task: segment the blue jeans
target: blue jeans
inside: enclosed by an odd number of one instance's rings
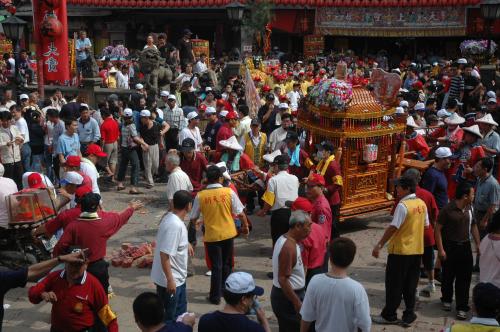
[[[130,148],[122,147],[121,151],[121,155],[118,172],[117,181],[121,182],[125,179],[126,171],[130,161],[131,167],[131,171],[130,182],[132,186],[137,186],[139,179],[139,161],[136,149],[134,148]]]
[[[21,152],[21,157],[24,170],[24,172],[32,171],[31,170],[31,148],[29,144],[27,143],[26,143],[22,145]]]
[[[175,295],[168,294],[165,287],[160,286],[156,284],[157,290],[157,294],[162,300],[164,305],[165,317],[165,323],[168,324],[175,322],[176,318],[187,311],[187,303],[186,286],[186,282],[183,285],[176,287],[176,291]]]

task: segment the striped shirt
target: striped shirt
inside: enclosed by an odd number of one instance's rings
[[[460,93],[464,91],[465,86],[463,77],[461,75],[457,75],[451,78],[451,79],[449,91],[449,100],[456,99],[454,98],[460,99]]]

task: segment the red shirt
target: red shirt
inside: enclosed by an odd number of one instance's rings
[[[65,229],[68,224],[78,218],[81,212],[80,207],[76,207],[61,212],[53,219],[46,222],[45,227],[47,233],[52,234],[56,233],[60,228]]]
[[[311,218],[312,222],[317,224],[321,226],[323,230],[326,235],[328,240],[330,240],[332,225],[332,214],[329,202],[324,195],[320,195],[313,203],[313,209],[311,214]]]
[[[229,123],[224,123],[220,128],[217,133],[216,138],[216,152],[221,152],[224,148],[218,143],[222,140],[226,140],[230,138],[230,137],[234,135]]]
[[[339,180],[338,182],[335,177],[340,176],[341,178],[341,170],[340,165],[337,160],[332,160],[328,166],[326,171],[324,177],[326,184],[326,188],[328,191],[329,201],[330,205],[339,205],[341,202],[341,195],[342,185],[338,184]],[[321,171],[321,169],[317,169],[317,171]]]
[[[201,183],[203,179],[203,172],[205,172],[208,164],[208,162],[205,157],[201,152],[195,152],[194,158],[192,160],[188,160],[183,157],[181,159],[180,167],[189,177],[191,181],[193,188],[193,198],[198,191],[200,191],[202,186]]]
[[[116,317],[110,311],[108,297],[99,281],[89,273],[85,272],[79,284],[70,286],[65,277],[64,270],[52,272],[44,279],[29,289],[29,300],[35,304],[42,302],[41,293],[53,291],[56,294],[57,300],[52,306],[51,317],[51,331],[62,332],[78,332],[93,326],[95,316],[100,317],[109,332],[118,332],[118,325]],[[108,312],[108,316],[103,314]]]
[[[107,240],[113,235],[118,232],[120,228],[128,222],[134,211],[131,207],[121,213],[100,211],[99,213],[100,219],[94,220],[85,220],[80,218],[75,221],[70,223],[66,228],[62,236],[54,248],[53,256],[55,257],[65,252],[70,246],[77,245],[83,248],[89,248],[89,260],[91,263],[106,257],[106,250]]]
[[[120,133],[119,126],[116,120],[111,116],[108,116],[103,122],[100,127],[101,138],[104,142],[106,144],[110,144],[115,142],[118,140]]]
[[[417,134],[414,138],[407,139],[408,149],[410,151],[414,151],[420,153],[421,157],[427,158],[428,155],[430,151],[430,149],[425,139],[422,135]]]
[[[300,182],[304,178],[308,177],[309,173],[310,165],[308,165],[308,163],[312,163],[307,152],[300,148],[299,155],[299,162],[300,166],[292,165],[289,166],[289,173],[295,175],[299,180]],[[295,148],[299,148],[298,146]]]
[[[328,240],[328,236],[324,233],[324,229],[320,225],[313,223],[311,226],[311,231],[307,238],[301,242],[301,254],[304,266],[305,266],[309,269],[317,268],[323,265],[326,252],[326,247]]]
[[[416,197],[421,199],[425,203],[427,210],[430,223],[429,222],[429,227],[424,229],[424,246],[426,247],[430,246],[434,246],[435,243],[433,227],[432,225],[437,219],[439,211],[434,197],[432,193],[427,190],[417,186],[416,189]],[[395,201],[395,206],[394,204],[393,209],[390,214],[393,215],[395,208],[399,202],[398,197]]]

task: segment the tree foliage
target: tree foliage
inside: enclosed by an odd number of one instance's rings
[[[243,20],[243,27],[248,31],[252,33],[264,33],[266,24],[270,23],[273,18],[272,8],[273,6],[271,0],[250,0],[246,2],[247,9],[248,11]]]

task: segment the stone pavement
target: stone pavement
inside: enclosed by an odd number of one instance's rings
[[[390,219],[387,215],[381,215],[352,220],[342,224],[341,231],[343,235],[354,240],[358,246],[356,258],[351,269],[351,277],[361,282],[368,293],[372,314],[379,314],[384,304],[384,274],[386,255],[384,250],[380,259],[374,259],[371,255],[371,250],[382,234]],[[150,190],[144,189],[145,194],[133,197],[122,191],[118,193],[112,190],[103,192],[104,207],[109,210],[122,210],[132,198],[138,198],[144,201],[146,205],[145,209],[135,213],[129,222],[108,243],[108,254],[125,242],[137,243],[154,240],[160,219],[165,212],[166,204],[165,185],[159,185]],[[260,301],[266,311],[274,331],[278,331],[277,324],[271,309],[269,296],[272,283],[265,274],[271,270],[271,241],[269,235],[269,218],[259,218],[251,215],[254,228],[248,239],[237,239],[235,243],[236,260],[235,269],[249,272],[254,276],[257,284],[265,288],[266,292]],[[111,282],[115,295],[111,300],[111,304],[119,319],[120,331],[137,331],[132,311],[132,302],[137,295],[145,291],[154,291],[154,287],[149,277],[150,269],[127,268],[118,268],[110,267]],[[5,312],[3,328],[5,332],[23,331],[45,331],[49,330],[50,314],[50,304],[33,305],[27,300],[27,289],[17,289],[9,292],[5,299],[5,303],[10,306]],[[396,326],[381,326],[373,325],[372,331],[439,331],[454,320],[454,312],[446,313],[440,309],[439,300],[440,292],[438,286],[438,291],[430,298],[421,298],[418,304],[418,319],[412,328],[406,329]],[[204,275],[206,271],[203,247],[198,246],[193,261],[196,272],[195,276],[188,279],[188,308],[198,316],[218,308],[205,300],[209,289],[210,279]],[[478,275],[473,275],[473,284],[477,283]],[[420,286],[425,285],[425,278]]]

